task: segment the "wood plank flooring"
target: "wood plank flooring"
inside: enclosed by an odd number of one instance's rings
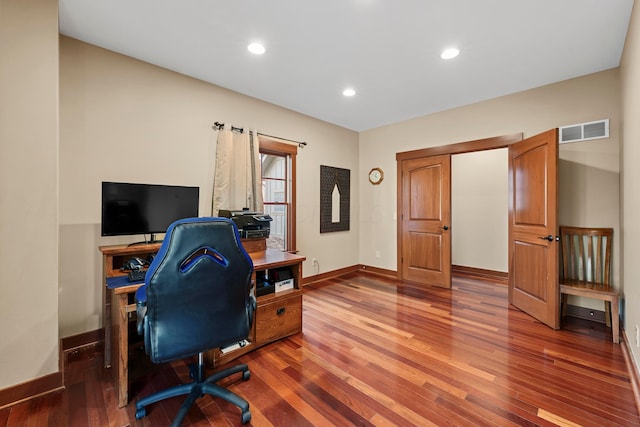
[[[307,286],[303,298],[303,333],[262,348],[237,360],[250,365],[251,379],[246,382],[236,377],[222,383],[251,402],[252,426],[490,426],[639,426],[640,422],[621,345],[613,344],[607,328],[582,321],[573,321],[570,328],[555,332],[507,304],[507,286],[464,278],[454,278],[452,290],[401,284],[392,280],[357,273]],[[66,391],[0,410],[0,427],[29,426],[167,426],[183,401],[180,397],[150,406],[146,419],[135,421],[135,404],[119,410],[108,370],[101,368],[102,353],[72,361],[65,366]],[[150,368],[131,385],[132,400],[188,379],[187,361],[148,367],[142,360],[138,366]],[[183,425],[205,426],[240,425],[240,410],[224,402],[207,396],[199,400]]]

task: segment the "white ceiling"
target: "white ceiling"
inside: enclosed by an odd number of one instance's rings
[[[259,0],[59,0],[60,30],[61,34],[129,56],[353,130],[360,131],[612,68],[619,65],[632,7],[632,0]],[[256,39],[267,47],[264,56],[254,56],[247,51],[247,45]],[[461,52],[457,58],[445,62],[439,56],[442,49],[456,46]],[[358,91],[354,97],[346,98],[340,93],[347,85]]]

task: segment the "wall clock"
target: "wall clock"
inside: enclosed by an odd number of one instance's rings
[[[369,180],[373,185],[377,185],[381,183],[384,177],[384,173],[381,169],[376,167],[377,168],[372,168],[370,172],[369,173]]]

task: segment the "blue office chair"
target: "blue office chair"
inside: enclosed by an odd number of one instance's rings
[[[168,229],[164,240],[146,275],[145,282],[136,293],[138,321],[138,333],[144,336],[145,350],[155,364],[198,355],[198,364],[191,367],[192,383],[179,385],[153,394],[136,402],[136,418],[140,419],[146,415],[146,406],[167,398],[188,395],[171,426],[179,426],[196,399],[206,394],[223,398],[241,409],[242,424],[251,420],[248,401],[214,383],[230,375],[242,372],[242,380],[249,380],[250,374],[247,365],[241,364],[223,370],[204,379],[203,351],[238,343],[248,337],[255,309],[255,300],[251,293],[252,261],[241,244],[237,229],[231,220],[220,218],[190,218],[174,222]]]

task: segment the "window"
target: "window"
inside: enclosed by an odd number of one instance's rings
[[[262,190],[264,209],[264,213],[269,214],[273,219],[270,226],[270,234],[266,247],[289,251],[295,251],[295,172],[297,149],[295,145],[278,142],[260,137],[260,154],[262,177]]]

